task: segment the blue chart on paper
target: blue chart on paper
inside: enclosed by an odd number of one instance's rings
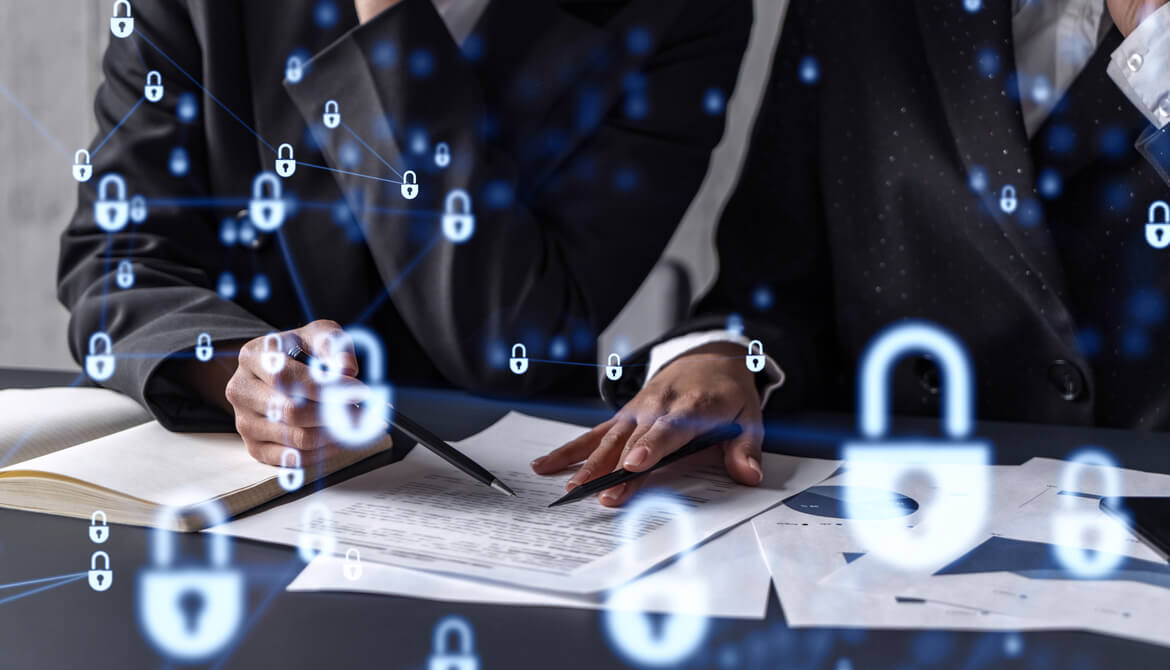
[[[877,520],[897,518],[912,514],[919,508],[918,503],[912,499],[896,492],[862,488],[854,488],[852,492],[854,505],[853,516],[847,514],[845,501],[848,488],[840,486],[815,486],[786,500],[784,504],[790,508],[803,513],[826,518],[864,520]]]
[[[935,574],[948,575],[993,572],[1011,572],[1029,579],[1054,579],[1069,580],[1076,579],[1117,580],[1144,583],[1152,586],[1170,589],[1170,566],[1123,556],[1114,571],[1101,578],[1086,578],[1066,569],[1054,555],[1052,544],[993,537]]]

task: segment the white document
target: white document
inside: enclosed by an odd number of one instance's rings
[[[151,416],[132,398],[108,389],[63,387],[36,389],[12,389],[0,391],[0,466],[14,464],[105,436],[151,420]]]
[[[688,606],[693,600],[677,599],[668,610],[660,601],[652,601],[645,611],[667,614],[683,614],[724,618],[763,619],[766,615],[770,575],[758,547],[751,524],[745,523],[695,549],[685,562],[674,562],[638,578],[639,587],[652,591],[664,591],[691,580],[704,580],[711,597],[703,600],[698,611]],[[598,609],[605,607],[605,601],[595,596],[532,590],[389,565],[355,560],[361,567],[356,580],[345,576],[347,560],[336,556],[322,555],[312,561],[288,587],[288,591],[343,591],[402,596],[451,602],[467,602],[510,605]],[[339,546],[339,553],[347,549]]]
[[[701,455],[651,474],[649,484],[671,490],[689,507],[689,514],[655,513],[637,525],[637,541],[624,541],[621,511],[604,508],[592,499],[552,509],[547,505],[562,495],[570,473],[542,477],[531,472],[529,461],[581,434],[582,427],[511,413],[486,430],[455,445],[514,488],[518,497],[507,497],[475,481],[423,448],[415,448],[403,461],[363,475],[288,504],[218,527],[214,532],[294,546],[302,536],[329,535],[339,547],[358,547],[364,560],[501,582],[537,589],[576,593],[594,593],[619,586],[691,547],[771,507],[787,497],[827,477],[838,462],[764,454],[762,465],[764,477],[761,487],[738,486],[726,476],[721,462],[704,466]],[[310,507],[327,510],[329,520],[312,515]]]
[[[1062,473],[1069,463],[1051,459],[1033,459],[1022,468],[1043,481],[1044,489],[1015,514],[1004,517],[993,526],[992,535],[960,559],[899,591],[908,596],[943,599],[1044,621],[1063,628],[1090,630],[1170,646],[1170,566],[1117,522],[1098,509],[1104,479],[1100,468],[1087,468],[1073,491],[1062,490]],[[1071,572],[1058,553],[1058,543],[1078,549],[1099,548],[1094,544],[1114,531],[1121,531],[1113,567],[1097,578]],[[1122,496],[1170,496],[1170,476],[1129,470],[1113,469],[1120,481]],[[1059,518],[1079,516],[1099,530],[1062,536],[1055,531]]]
[[[872,629],[1026,630],[1038,627],[1033,621],[972,608],[916,599],[902,599],[890,594],[877,594],[819,584],[824,577],[858,559],[865,551],[853,527],[859,524],[874,524],[874,520],[850,520],[844,515],[843,476],[837,476],[790,499],[782,505],[755,518],[752,523],[769,569],[788,625],[792,627],[856,627]]]

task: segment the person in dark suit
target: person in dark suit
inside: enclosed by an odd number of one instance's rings
[[[906,319],[929,319],[958,336],[969,350],[977,382],[977,416],[983,419],[1163,430],[1170,428],[1170,359],[1167,353],[1170,260],[1144,237],[1149,207],[1167,195],[1167,185],[1133,144],[1152,125],[1165,126],[1170,107],[1160,108],[1170,87],[1170,57],[1170,7],[1136,0],[1035,2],[920,0],[898,3],[808,1],[792,3],[741,180],[719,223],[720,275],[690,321],[631,358],[631,373],[602,389],[619,411],[615,417],[532,465],[539,472],[554,472],[584,460],[570,487],[620,467],[642,471],[714,424],[736,421],[746,430],[723,450],[727,471],[742,484],[757,485],[763,416],[794,410],[852,411],[855,402],[855,371],[867,345],[882,328]],[[898,364],[890,381],[891,404],[900,414],[939,414],[941,373],[928,357]],[[758,375],[744,365],[748,341],[759,340],[771,361]],[[602,504],[619,505],[639,487],[634,483],[603,493]]]
[[[384,344],[385,378],[398,384],[451,386],[498,393],[580,393],[595,382],[571,366],[536,366],[522,377],[508,372],[507,355],[514,341],[534,347],[555,337],[570,343],[573,359],[593,359],[594,341],[647,276],[695,193],[724,127],[724,101],[733,89],[753,17],[750,2],[563,0],[398,0],[239,2],[135,0],[132,24],[115,17],[96,108],[100,128],[76,213],[61,240],[59,298],[70,311],[69,342],[74,357],[84,365],[95,333],[99,355],[111,344],[116,364],[103,384],[136,398],[171,430],[240,430],[253,456],[276,464],[285,445],[301,448],[310,463],[334,442],[319,419],[319,387],[303,364],[288,360],[276,374],[261,365],[267,334],[277,332],[283,350],[298,342],[313,355],[332,356],[346,377],[358,374],[358,360],[339,336],[340,354],[328,349],[341,324],[366,326]],[[143,195],[135,221],[127,224],[114,206],[133,195]]]

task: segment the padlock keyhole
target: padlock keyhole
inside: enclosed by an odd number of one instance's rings
[[[198,629],[199,619],[206,605],[204,596],[199,590],[189,590],[182,593],[179,602],[179,607],[184,617],[188,633],[193,633]]]
[[[95,575],[95,579],[99,587],[103,584],[104,580],[104,575],[100,573],[99,573]]]

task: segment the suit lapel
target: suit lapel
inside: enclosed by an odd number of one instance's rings
[[[989,184],[979,193],[983,205],[1031,269],[1058,295],[1063,292],[1063,271],[1036,199],[1033,160],[1019,102],[1019,91],[1016,83],[1011,0],[984,0],[984,6],[978,12],[968,13],[961,2],[949,0],[918,0],[917,7],[920,29],[927,57],[956,146],[959,157],[970,174],[984,170]],[[1012,185],[1019,196],[1019,208],[1012,214],[1005,214],[998,203],[1004,185]],[[998,65],[991,76],[981,74],[979,66],[981,59],[989,61],[992,53]]]

